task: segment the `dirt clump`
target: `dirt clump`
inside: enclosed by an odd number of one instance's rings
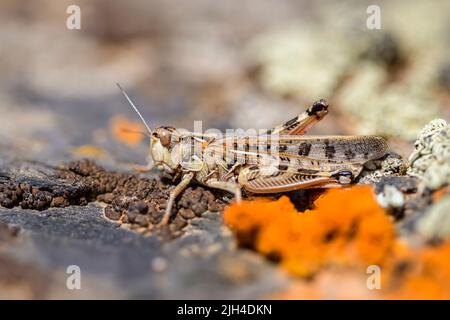
[[[99,166],[91,160],[81,160],[67,163],[56,171],[56,175],[52,179],[44,180],[35,178],[21,179],[4,175],[0,177],[0,205],[7,208],[19,206],[25,209],[43,210],[52,207],[63,207],[71,205],[83,205],[96,201],[106,203],[105,216],[110,219],[128,225],[131,229],[146,233],[155,233],[173,236],[177,236],[181,234],[184,227],[188,225],[190,220],[200,216],[207,211],[222,211],[226,202],[222,199],[223,193],[218,191],[217,196],[210,191],[198,186],[189,187],[183,194],[179,196],[173,208],[173,214],[170,224],[164,228],[156,228],[164,213],[170,193],[176,184],[154,178],[143,178],[133,174],[109,171]]]

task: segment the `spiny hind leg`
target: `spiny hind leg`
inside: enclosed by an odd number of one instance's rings
[[[250,181],[243,185],[244,189],[250,192],[259,194],[272,193],[276,193],[285,192],[302,189],[316,188],[335,187],[340,187],[341,185],[334,179],[330,177],[317,177],[298,175],[280,177],[266,178],[256,178]]]
[[[337,172],[318,172],[314,174],[308,173],[284,172],[276,171],[272,174],[268,175],[263,172],[260,168],[254,166],[246,168],[240,172],[238,179],[240,185],[248,191],[255,193],[274,193],[291,191],[300,189],[321,188],[341,187],[351,183],[353,174],[347,170],[341,170]]]
[[[291,135],[302,135],[312,126],[319,121],[325,117],[328,112],[328,104],[325,99],[321,99],[321,100],[314,102],[312,106],[310,107],[304,112],[298,116],[288,121],[277,126],[271,130],[266,133],[268,134]]]

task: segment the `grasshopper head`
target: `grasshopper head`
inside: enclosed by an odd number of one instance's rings
[[[174,173],[175,169],[179,168],[180,162],[176,156],[176,152],[173,151],[179,144],[179,135],[176,129],[173,127],[162,126],[164,127],[159,127],[154,130],[151,135],[151,155],[153,159],[155,167],[168,173]]]
[[[151,139],[150,144],[150,153],[154,163],[154,166],[163,171],[169,174],[177,173],[177,169],[181,167],[182,160],[181,135],[176,128],[165,126],[159,127],[154,130],[151,129],[138,109],[130,98],[120,85],[118,83],[117,85],[129,103],[140,118],[145,126]]]

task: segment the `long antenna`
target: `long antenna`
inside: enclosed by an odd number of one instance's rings
[[[129,103],[133,108],[140,118],[144,124],[149,133],[152,134],[152,131],[146,122],[144,118],[141,114],[138,109],[134,104],[130,98],[124,90],[120,85],[121,84],[117,83],[116,84]]]

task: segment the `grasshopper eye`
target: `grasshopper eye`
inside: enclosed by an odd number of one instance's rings
[[[162,130],[161,130],[159,134],[159,138],[161,143],[161,145],[166,147],[170,145],[171,141],[171,135],[170,131],[164,129]]]

